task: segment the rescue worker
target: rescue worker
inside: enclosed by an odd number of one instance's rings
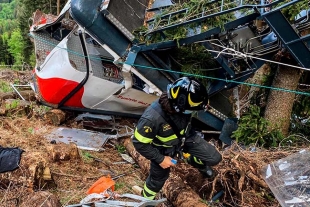
[[[192,111],[197,110],[203,110],[206,106],[208,102],[208,97],[206,89],[198,80],[190,77],[183,77],[168,85],[166,92],[163,92],[159,99],[153,102],[145,111],[139,120],[135,129],[133,140],[133,144],[136,150],[143,156],[151,161],[150,172],[148,177],[144,185],[141,193],[143,197],[153,200],[162,187],[169,176],[170,171],[170,167],[174,165],[173,159],[177,154],[182,156],[182,151],[191,155],[187,159],[188,163],[197,168],[202,172],[204,176],[210,178],[215,175],[211,167],[219,163],[222,159],[221,155],[214,146],[204,140],[202,133],[195,131],[191,125],[191,114],[186,112],[188,110]]]

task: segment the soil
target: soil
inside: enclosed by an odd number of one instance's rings
[[[0,206],[6,206],[11,207],[18,206],[26,199],[28,195],[34,191],[48,191],[53,193],[59,200],[63,207],[70,204],[78,204],[81,200],[87,196],[86,192],[101,176],[110,176],[112,177],[125,174],[115,180],[115,192],[119,194],[128,193],[133,193],[132,186],[136,185],[143,186],[145,175],[143,175],[137,165],[128,163],[112,164],[108,166],[104,163],[95,160],[88,155],[103,160],[107,160],[111,163],[126,161],[122,158],[121,153],[126,153],[126,150],[119,143],[117,139],[111,139],[104,145],[104,151],[100,152],[83,150],[79,149],[80,159],[71,160],[65,161],[51,162],[49,149],[55,144],[45,137],[56,129],[62,127],[84,129],[82,121],[73,121],[78,114],[70,112],[70,116],[60,125],[56,126],[48,122],[44,116],[51,108],[42,105],[34,101],[31,104],[31,112],[26,114],[20,113],[21,109],[12,110],[8,113],[0,117],[0,146],[5,147],[18,147],[24,150],[22,157],[28,154],[37,154],[47,161],[54,182],[46,186],[36,186],[30,189],[30,186],[12,182],[4,185],[0,177]],[[20,85],[26,85],[31,79],[31,72],[21,72],[6,70],[1,72],[1,85],[8,86],[8,83],[14,82]],[[121,121],[123,125],[134,127],[135,119],[127,119],[123,118]],[[3,173],[2,177],[9,177],[19,170],[11,172]]]
[[[12,172],[0,173],[0,207],[8,207],[29,206],[31,201],[33,207],[56,206],[52,203],[60,202],[61,206],[77,204],[87,196],[87,190],[102,176],[121,176],[115,180],[115,190],[113,195],[128,193],[134,194],[132,186],[137,185],[142,187],[146,176],[137,164],[123,163],[125,161],[120,154],[128,154],[120,139],[109,139],[105,144],[102,151],[86,150],[78,149],[80,159],[52,160],[50,149],[59,143],[50,140],[45,137],[57,129],[63,128],[90,129],[107,133],[104,125],[86,121],[76,121],[75,118],[80,114],[67,111],[65,121],[58,125],[51,124],[45,116],[52,109],[32,100],[28,106],[17,107],[12,104],[6,106],[4,99],[0,108],[0,147],[19,147],[25,151],[22,155],[20,168]],[[182,162],[173,169],[185,183],[201,197],[201,202],[205,203],[222,190],[224,193],[220,200],[209,204],[209,206],[275,206],[280,206],[261,176],[261,168],[268,163],[286,157],[300,149],[275,149],[268,151],[258,149],[254,152],[233,146],[228,149],[221,149],[223,161],[213,169],[218,173],[214,180],[203,179],[197,170]],[[0,97],[19,98],[18,96],[6,95],[13,92],[8,83],[14,83],[20,85],[28,84],[32,76],[30,71],[19,71],[5,70],[0,72]],[[32,182],[38,175],[31,177],[26,166],[49,167],[51,178],[49,182]],[[115,117],[120,126],[127,126],[133,128],[137,120],[127,118]],[[168,201],[160,205],[160,207],[171,207],[172,203]],[[47,193],[35,194],[39,198],[34,201],[34,193],[43,191]],[[163,193],[159,193],[157,199],[164,198]],[[48,206],[43,202],[51,202]],[[44,170],[43,177],[47,175]],[[51,199],[55,197],[56,201]]]

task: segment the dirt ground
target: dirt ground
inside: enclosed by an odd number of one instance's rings
[[[120,139],[109,139],[105,144],[102,151],[86,150],[78,149],[79,159],[53,160],[52,153],[55,146],[61,145],[58,141],[54,142],[46,137],[55,130],[61,128],[88,129],[94,123],[87,121],[76,121],[77,113],[68,112],[65,121],[59,125],[51,124],[45,115],[52,109],[38,103],[34,100],[27,106],[18,107],[11,102],[5,102],[11,99],[20,99],[10,86],[9,83],[20,85],[28,84],[32,77],[30,71],[22,72],[3,70],[0,74],[0,97],[2,101],[0,108],[0,140],[0,146],[9,148],[18,147],[23,150],[20,167],[12,172],[0,173],[0,207],[34,206],[45,207],[44,202],[49,198],[55,197],[56,201],[62,206],[77,204],[87,196],[87,191],[100,177],[109,175],[113,177],[120,175],[115,181],[115,193],[120,194],[129,193],[134,194],[132,186],[137,185],[142,187],[146,176],[137,164],[125,163],[121,155],[127,153],[125,147],[121,144]],[[193,189],[202,198],[200,202],[205,202],[222,189],[224,194],[219,201],[209,204],[213,207],[233,206],[260,207],[271,206],[276,207],[280,206],[261,176],[261,168],[268,163],[285,157],[299,150],[296,148],[287,150],[279,149],[274,149],[270,151],[258,151],[254,153],[246,150],[230,148],[222,150],[223,160],[219,165],[214,168],[217,173],[215,180],[202,179],[197,170],[189,167],[184,163],[180,163],[173,171],[178,173],[183,181]],[[133,128],[137,120],[127,118],[115,117],[121,125]],[[42,199],[35,199],[32,193],[40,191],[50,193]],[[45,176],[50,174],[50,180],[46,182],[32,182],[40,175]],[[48,166],[48,172],[42,172],[29,177],[29,169],[47,169]],[[160,207],[171,207],[172,203],[168,201],[160,205]],[[106,132],[105,126],[101,124],[100,132]],[[163,194],[159,193],[157,199],[164,198]],[[51,204],[45,206],[58,207],[57,205]],[[194,172],[199,176],[193,176]]]
[[[25,151],[22,155],[22,157],[27,155],[36,154],[42,158],[49,167],[54,182],[48,185],[38,187],[41,189],[33,189],[28,185],[22,182],[17,182],[18,184],[11,182],[6,184],[2,178],[12,176],[22,169],[18,169],[13,172],[3,173],[0,182],[0,206],[5,206],[9,207],[18,206],[29,194],[35,190],[43,190],[48,191],[56,195],[62,205],[63,206],[80,203],[83,198],[87,196],[86,191],[102,176],[111,175],[112,178],[119,175],[126,174],[115,180],[115,192],[120,194],[127,193],[134,193],[131,186],[136,185],[142,186],[145,178],[136,164],[124,163],[119,164],[114,162],[125,162],[120,153],[126,153],[125,148],[115,139],[110,139],[104,146],[104,151],[100,152],[79,149],[80,159],[73,160],[52,162],[50,156],[51,155],[49,150],[54,144],[45,137],[56,129],[62,127],[83,129],[83,123],[80,121],[74,121],[74,117],[78,115],[74,113],[63,123],[57,127],[46,120],[44,116],[50,108],[33,101],[31,104],[31,111],[27,113],[21,113],[22,110],[11,110],[7,114],[0,116],[0,146],[5,147],[18,147]],[[31,73],[20,73],[9,71],[2,71],[1,81],[2,89],[2,94],[8,90],[8,83],[13,83],[22,85],[27,84],[31,77]],[[136,120],[134,119],[122,119],[122,124],[132,127]],[[94,160],[90,156],[113,163],[109,166],[105,163]]]

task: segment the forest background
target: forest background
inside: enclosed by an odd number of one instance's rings
[[[37,9],[47,13],[55,14],[55,15],[59,12],[59,8],[62,8],[66,1],[57,0],[53,1],[35,0],[0,0],[0,65],[5,66],[19,66],[25,64],[32,66],[36,65],[35,64],[35,60],[33,46],[30,39],[28,35],[31,22],[32,13]]]

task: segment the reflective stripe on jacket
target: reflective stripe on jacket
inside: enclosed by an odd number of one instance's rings
[[[156,146],[172,147],[179,144],[179,140],[177,136],[172,128],[158,112],[150,105],[145,111],[139,120],[136,127],[134,134],[134,142],[138,142],[146,144],[151,144]],[[179,131],[180,135],[184,135],[187,129],[186,128],[190,119],[190,115],[176,113],[169,116],[173,120]],[[157,100],[154,104],[160,105]],[[161,107],[156,107],[161,110]]]

